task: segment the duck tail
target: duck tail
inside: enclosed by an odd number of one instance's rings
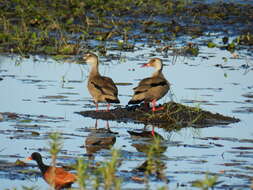
[[[141,103],[144,99],[139,100],[135,100],[131,99],[128,103],[129,104],[137,104]]]
[[[112,99],[106,98],[106,102],[109,103],[120,103],[119,99],[118,98],[116,99]]]

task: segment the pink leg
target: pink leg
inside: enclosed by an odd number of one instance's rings
[[[152,110],[153,112],[157,111],[162,110],[165,108],[162,106],[158,108],[156,108],[156,100],[154,100],[156,99],[152,100],[151,104],[152,102]]]
[[[96,112],[98,112],[98,103],[95,103],[96,108]]]
[[[152,110],[154,113],[156,105],[156,100],[154,100],[150,103],[152,103]]]
[[[107,110],[105,111],[109,112],[110,108],[110,103],[108,103],[107,106]]]
[[[154,126],[152,126],[152,130],[151,133],[154,138],[155,135],[154,130]]]

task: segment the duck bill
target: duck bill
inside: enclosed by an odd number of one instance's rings
[[[33,160],[32,157],[28,157],[24,160],[27,161]]]
[[[141,68],[145,67],[149,67],[150,65],[150,63],[145,63],[147,64],[143,64],[141,67]]]

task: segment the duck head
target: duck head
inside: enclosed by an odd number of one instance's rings
[[[98,64],[98,59],[97,55],[96,55],[92,53],[88,53],[84,55],[83,58],[84,61],[89,64],[94,65]]]
[[[154,67],[157,71],[162,70],[162,65],[163,67],[162,60],[159,58],[153,58],[147,63],[142,65],[141,67]]]
[[[30,157],[29,157],[25,160],[30,160],[41,161],[42,159],[42,158],[41,154],[37,152],[33,152]]]

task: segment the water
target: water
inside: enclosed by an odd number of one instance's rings
[[[165,65],[164,74],[172,85],[170,94],[158,102],[163,103],[172,99],[177,102],[200,107],[206,110],[240,118],[241,122],[223,126],[217,126],[199,129],[185,128],[175,132],[169,132],[155,127],[155,131],[165,139],[163,143],[166,148],[161,161],[166,164],[165,174],[169,181],[168,185],[170,189],[192,189],[190,182],[197,179],[204,179],[205,173],[216,174],[221,182],[216,188],[224,188],[229,187],[237,189],[249,189],[252,177],[252,159],[253,155],[252,146],[253,130],[251,126],[253,121],[252,112],[245,112],[245,107],[253,109],[252,98],[248,98],[243,95],[253,92],[252,76],[253,58],[239,52],[239,59],[233,59],[231,53],[214,48],[210,49],[200,47],[200,55],[195,58],[178,57],[176,63],[172,64],[173,57],[164,58],[152,48],[145,46],[134,52],[122,53],[122,60],[101,60],[100,70],[101,74],[109,76],[116,82],[130,82],[134,85],[124,86],[118,86],[121,106],[125,106],[132,95],[132,88],[137,85],[138,80],[151,75],[153,69],[145,68],[140,68],[140,64],[148,61],[150,52],[155,53],[158,57],[163,58]],[[58,162],[66,165],[73,164],[76,158],[81,156],[88,160],[84,146],[85,140],[90,134],[89,128],[94,128],[95,120],[82,117],[74,112],[95,109],[86,87],[87,77],[89,73],[89,66],[77,64],[70,61],[60,62],[40,56],[32,56],[27,59],[21,59],[17,56],[0,55],[0,61],[0,85],[0,112],[13,112],[18,114],[20,118],[12,119],[5,117],[0,123],[0,139],[1,144],[0,157],[1,162],[13,163],[18,159],[23,159],[35,151],[40,151],[46,159],[46,163],[50,164],[50,158],[47,150],[48,146],[48,133],[55,131],[62,132],[64,139],[63,153],[61,152]],[[113,147],[122,150],[123,160],[118,173],[124,178],[123,188],[145,188],[144,184],[131,180],[132,170],[143,163],[146,159],[145,154],[137,151],[133,144],[137,142],[129,134],[126,130],[141,130],[145,126],[141,124],[109,122],[110,129],[117,133],[116,142]],[[0,189],[16,187],[20,190],[22,185],[31,187],[35,184],[42,189],[50,188],[41,178],[22,174],[19,170],[20,168],[11,167],[11,169],[0,171]],[[108,160],[109,150],[102,150],[95,154],[94,161]],[[162,181],[152,180],[150,184],[152,190],[165,184]],[[106,121],[98,120],[98,128],[106,128]],[[214,65],[221,64],[229,67],[224,69]],[[247,70],[242,66],[246,64],[250,67]],[[108,53],[119,54],[116,50]],[[100,109],[105,109],[104,105],[100,105]],[[38,171],[36,167],[30,169]],[[40,135],[31,135],[35,132]],[[146,126],[149,130],[152,126]]]

